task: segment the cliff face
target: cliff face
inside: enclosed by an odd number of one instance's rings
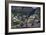
[[[40,8],[36,8],[34,16],[36,17],[34,19],[32,25],[33,28],[37,28],[40,27]]]
[[[11,10],[12,10],[12,15],[11,16],[12,16],[12,20],[11,20],[12,21],[12,27],[11,28],[39,28],[40,27],[40,8],[39,7],[36,8],[35,7],[33,8],[33,7],[16,7],[16,6],[12,6],[12,9]],[[14,18],[16,18],[14,19]],[[13,15],[13,16],[12,15]]]

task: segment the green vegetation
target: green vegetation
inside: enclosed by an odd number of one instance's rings
[[[12,23],[15,25],[21,24],[20,23],[20,21],[17,21]]]

